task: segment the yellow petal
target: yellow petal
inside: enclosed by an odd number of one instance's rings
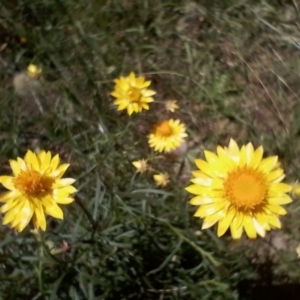
[[[54,201],[59,204],[68,204],[73,202],[74,200],[74,198],[70,197],[59,197],[53,196]]]
[[[218,146],[217,148],[217,152],[219,157],[220,164],[219,169],[219,177],[225,177],[227,173],[231,171],[236,165],[236,163],[222,147]]]
[[[223,191],[217,190],[213,190],[209,187],[202,186],[198,185],[194,184],[196,185],[191,185],[185,188],[187,191],[193,194],[198,195],[214,197],[218,197],[218,198],[223,196]]]
[[[284,194],[279,197],[269,198],[268,201],[269,204],[275,204],[282,205],[291,203],[292,201],[291,197],[285,194]]]
[[[68,187],[58,188],[60,189],[55,189],[53,190],[53,194],[54,196],[63,197],[68,197],[69,195],[74,193],[78,191],[77,190],[75,187],[71,186],[66,186]]]
[[[268,173],[267,176],[267,178],[268,182],[272,182],[283,175],[284,172],[283,169],[279,168],[280,169],[277,169]]]
[[[254,216],[255,220],[256,219],[260,226],[267,230],[268,226],[269,226],[268,224],[268,220],[270,216],[269,216],[264,213],[256,213]]]
[[[133,106],[131,104],[127,107],[127,111],[129,116],[133,114],[132,113],[134,112]]]
[[[240,158],[240,151],[238,146],[235,140],[231,139],[230,140],[228,148],[228,151],[230,156],[233,160],[234,161],[237,163],[239,162]]]
[[[247,146],[243,145],[240,152],[239,166],[241,166],[241,167],[246,165],[247,162],[247,158],[246,147]]]
[[[46,206],[45,208],[45,212],[49,215],[50,215],[55,218],[59,219],[63,219],[63,212],[59,206],[53,201],[52,200],[52,205],[50,206]]]
[[[248,166],[251,161],[253,157],[254,152],[254,148],[252,144],[253,143],[248,143],[246,146],[246,162]]]
[[[211,177],[216,177],[217,174],[216,173],[212,166],[212,165],[209,164],[205,161],[200,159],[196,159],[195,162],[195,163],[200,170],[207,175]]]
[[[255,227],[253,223],[253,221],[251,217],[247,215],[246,216],[245,214],[243,223],[245,230],[245,231],[249,238],[254,239],[257,237],[257,233],[255,229]]]
[[[254,168],[257,168],[260,163],[262,159],[263,153],[263,147],[261,146],[257,148],[254,152],[252,159],[249,164],[251,166]]]
[[[12,170],[12,172],[15,177],[18,176],[21,170],[21,168],[19,164],[16,160],[11,160],[9,161],[10,165],[10,166]]]
[[[27,226],[31,219],[33,214],[33,208],[29,201],[24,201],[23,206],[19,215],[20,215],[20,217],[16,222],[12,224],[12,227],[17,227],[17,229],[19,232],[23,231],[26,226]]]
[[[217,233],[218,237],[222,236],[228,229],[232,221],[235,216],[236,212],[235,209],[230,209],[224,217],[220,220],[218,224],[218,228]]]
[[[13,190],[11,191],[5,192],[0,195],[0,202],[6,202],[10,200],[18,197],[19,195],[20,197],[20,192],[17,190]]]
[[[5,225],[9,223],[13,222],[13,221],[16,217],[21,209],[23,205],[23,201],[19,201],[15,206],[6,213],[3,219],[3,225]]]
[[[265,237],[266,231],[265,233],[265,228],[259,224],[259,222],[254,218],[252,219],[253,223],[253,224],[257,233],[262,237]]]
[[[243,226],[240,226],[238,227],[235,222],[232,222],[230,225],[231,234],[233,239],[240,239],[243,232]]]
[[[13,190],[15,189],[14,184],[14,180],[13,182],[14,177],[10,176],[0,176],[0,182],[6,189]]]
[[[211,204],[203,205],[198,208],[194,215],[196,217],[204,218],[205,217],[214,214],[223,209],[224,209],[227,204],[225,201],[220,201],[222,202],[218,202]]]
[[[210,151],[205,150],[204,153],[206,159],[209,164],[212,164],[218,161],[219,160],[218,156],[214,153]]]
[[[55,183],[51,186],[54,188],[59,188],[64,187],[70,185],[72,185],[76,180],[72,178],[62,178],[64,179],[60,179],[54,182]]]
[[[4,213],[16,206],[20,201],[23,201],[19,199],[21,198],[19,197],[15,197],[17,198],[10,198],[6,203],[1,206],[0,211],[0,212]]]
[[[222,211],[220,211],[215,214],[205,217],[205,218],[203,222],[201,230],[209,228],[219,221],[219,219],[223,217],[224,216],[224,212]]]
[[[43,150],[39,152],[38,157],[40,161],[40,166],[42,171],[43,170],[49,167],[51,163],[51,153],[52,152],[48,151],[47,152]]]
[[[276,156],[273,156],[263,159],[258,167],[258,169],[267,174],[271,171],[273,170],[277,163],[278,159],[278,157]]]
[[[191,199],[190,202],[191,205],[201,205],[213,203],[223,201],[225,200],[222,198],[215,198],[207,196],[204,196],[200,195],[202,196],[197,196]]]
[[[292,190],[292,186],[288,184],[282,183],[272,183],[269,188],[268,195],[271,199],[272,198],[279,196],[281,194],[289,192]]]
[[[71,164],[61,164],[59,167],[54,170],[51,174],[51,176],[57,178],[57,179],[62,177],[70,165]]]
[[[244,217],[244,213],[239,212],[237,211],[234,218],[233,217],[232,223],[234,223],[237,228],[242,227]]]
[[[36,228],[41,228],[44,232],[46,229],[46,220],[44,212],[41,205],[37,206],[39,207],[36,207],[34,212],[35,214],[35,224]]]
[[[281,223],[278,217],[276,216],[270,216],[268,219],[268,223],[272,226],[279,229],[281,228]]]
[[[203,179],[207,178],[207,179],[212,177],[208,176],[201,171],[199,170],[195,170],[191,172],[194,177],[199,178],[205,178]]]
[[[212,178],[205,175],[204,175],[200,177],[198,177],[191,179],[191,182],[195,184],[204,186],[208,187],[210,186],[212,182]]]
[[[273,213],[279,215],[285,215],[287,212],[284,208],[279,205],[275,204],[268,204],[267,206],[266,204],[266,209],[267,209]]]
[[[35,170],[39,171],[40,169],[40,164],[38,159],[37,158],[36,154],[34,153],[30,150],[29,149],[25,155],[24,160],[28,166]]]
[[[55,168],[56,170],[60,162],[60,159],[58,154],[56,154],[52,159],[50,165],[50,167],[54,172]]]

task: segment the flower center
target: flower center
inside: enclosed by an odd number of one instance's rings
[[[42,194],[51,192],[52,188],[52,185],[54,181],[53,179],[46,176],[44,176],[38,172],[34,170],[28,170],[21,172],[14,180],[14,184],[16,188],[17,189],[27,196],[36,197],[41,195]]]
[[[235,170],[229,173],[227,178],[224,182],[224,188],[225,194],[229,201],[237,207],[245,209],[253,209],[259,205],[263,203],[266,198],[267,194],[267,182],[264,174],[254,169],[243,167]]]
[[[129,90],[129,97],[130,101],[134,102],[138,102],[140,100],[141,96],[140,90],[134,87],[131,87]]]
[[[157,125],[155,129],[155,134],[158,135],[165,137],[167,137],[171,135],[172,135],[173,131],[171,127],[168,122],[169,121],[163,121]]]

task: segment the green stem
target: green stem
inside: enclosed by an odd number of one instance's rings
[[[193,241],[190,240],[182,234],[179,230],[174,227],[169,223],[168,222],[164,222],[179,238],[186,242],[197,251],[204,257],[205,257],[216,267],[220,266],[220,263],[214,259],[212,255],[200,247],[196,245]]]
[[[98,226],[98,223],[96,222],[95,221],[90,213],[86,208],[83,203],[81,199],[78,195],[75,195],[75,201],[80,207],[86,215],[89,220],[91,224],[93,229],[95,230]]]
[[[43,236],[42,232],[38,229],[37,228],[37,233],[35,236],[38,243],[38,271],[37,269],[38,277],[38,283],[40,292],[43,293],[43,260],[44,256],[43,247]]]

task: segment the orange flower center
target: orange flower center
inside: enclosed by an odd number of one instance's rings
[[[253,209],[264,202],[266,198],[268,188],[266,179],[264,174],[254,169],[246,167],[242,167],[235,170],[229,173],[227,178],[224,182],[224,189],[227,199],[238,208],[249,209]]]
[[[168,121],[163,121],[157,125],[155,129],[155,134],[158,135],[165,137],[167,137],[171,136],[173,132],[172,128],[169,123]]]
[[[14,180],[14,184],[16,189],[17,189],[27,196],[35,197],[40,196],[43,194],[51,192],[52,188],[52,185],[54,181],[51,177],[44,176],[35,170],[25,170],[27,171],[22,171]]]
[[[129,90],[129,97],[130,101],[135,102],[136,102],[140,101],[141,95],[140,89],[133,87],[132,86]]]

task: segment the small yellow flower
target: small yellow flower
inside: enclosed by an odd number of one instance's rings
[[[156,183],[157,186],[165,187],[170,182],[169,177],[170,176],[166,173],[161,173],[154,175],[153,178]]]
[[[291,193],[293,195],[299,196],[300,194],[300,185],[297,180],[295,183],[291,184],[292,188]]]
[[[244,229],[249,238],[256,238],[258,234],[264,238],[266,231],[275,228],[281,228],[281,224],[278,216],[286,214],[286,210],[281,206],[293,201],[287,194],[292,188],[289,184],[281,183],[285,176],[284,171],[277,162],[278,156],[273,156],[263,159],[263,147],[261,146],[255,149],[251,143],[243,145],[240,149],[235,141],[231,139],[228,147],[217,146],[217,154],[209,151],[204,151],[206,160],[196,159],[195,162],[199,170],[191,172],[196,177],[191,180],[193,184],[185,189],[196,196],[190,200],[190,204],[199,206],[195,214],[196,217],[204,218],[202,229],[209,228],[218,222],[217,236],[222,236],[230,226],[232,238],[236,239],[240,238]]]
[[[37,66],[33,64],[30,64],[27,68],[27,75],[32,78],[36,78],[40,77],[40,76],[42,73],[42,69]]]
[[[295,250],[297,254],[297,257],[300,258],[300,243],[296,248]]]
[[[40,151],[37,155],[28,149],[24,159],[18,157],[17,160],[10,160],[10,165],[12,170],[13,176],[0,176],[0,182],[8,191],[0,195],[0,202],[6,203],[0,207],[0,212],[5,213],[3,220],[4,225],[9,224],[18,231],[22,231],[28,224],[32,220],[35,229],[40,228],[45,231],[46,227],[46,222],[45,213],[59,219],[63,219],[63,212],[57,204],[68,204],[74,201],[71,195],[77,191],[72,185],[76,179],[62,177],[70,164],[60,164],[60,160],[57,154],[52,159],[51,152]]]
[[[143,159],[142,159],[140,160],[139,160],[132,162],[132,165],[136,168],[136,172],[139,173],[144,173],[148,168],[147,160]]]
[[[152,96],[156,94],[156,92],[147,88],[151,85],[151,81],[145,81],[145,77],[141,76],[136,77],[135,73],[131,72],[128,77],[121,77],[114,80],[115,84],[115,88],[111,95],[117,99],[113,103],[118,107],[118,111],[127,109],[127,112],[130,116],[133,112],[140,113],[143,109],[148,110],[149,108],[149,103],[153,102],[154,100]]]
[[[167,111],[173,112],[177,109],[179,109],[179,105],[178,107],[177,102],[176,100],[167,100],[165,103],[165,107]]]
[[[166,151],[164,152],[169,152],[175,149],[181,145],[184,141],[187,136],[186,129],[185,125],[178,120],[171,119],[169,120],[165,120],[155,125],[152,132],[148,137],[148,142],[150,147],[154,148],[155,151],[161,152]]]

